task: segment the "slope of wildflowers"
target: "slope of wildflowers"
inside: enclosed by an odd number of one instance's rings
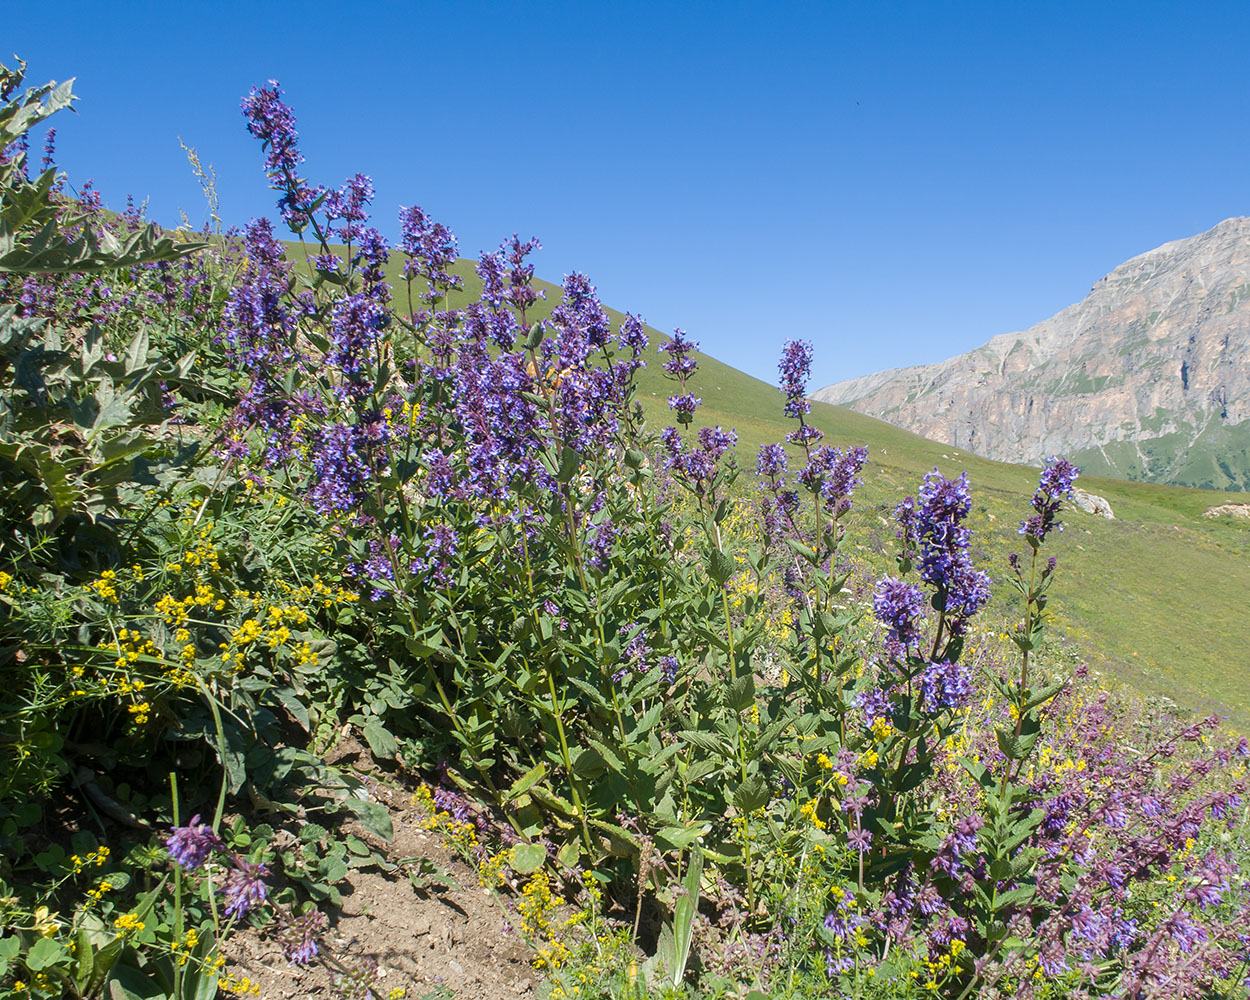
[[[995,617],[969,477],[926,470],[889,502],[864,497],[870,449],[828,440],[805,395],[812,345],[786,341],[772,398],[786,431],[750,451],[705,403],[697,346],[679,330],[656,345],[639,317],[610,315],[583,274],[570,274],[543,304],[530,261],[538,243],[513,236],[478,261],[469,296],[451,232],[414,207],[402,208],[397,246],[370,225],[372,184],[361,174],[330,190],[306,178],[293,115],[274,82],[250,92],[241,105],[299,259],[266,219],[198,244],[160,236],[133,210],[109,220],[94,197],[65,198],[48,149],[41,173],[32,169],[26,134],[70,98],[4,69],[0,176],[7,245],[0,262],[0,491],[0,619],[4,622],[0,797],[0,991],[9,996],[212,997],[250,991],[224,970],[233,934],[246,924],[277,942],[291,965],[326,964],[343,996],[386,996],[372,967],[337,955],[326,932],[351,869],[388,864],[357,834],[389,835],[389,816],[354,772],[326,763],[333,743],[354,732],[395,780],[411,783],[429,829],[469,860],[533,948],[546,996],[1166,997],[1245,996],[1249,960],[1244,737],[1110,697],[1046,637],[1062,568],[1049,553],[1079,470],[1057,458],[1013,519],[1002,564],[1014,601]],[[863,518],[892,564],[885,573],[852,540]]]
[[[1075,511],[1071,531],[1051,542],[1058,553],[1072,556],[1055,585],[1056,605],[1055,629],[1093,665],[1140,689],[1168,696],[1199,711],[1227,715],[1243,731],[1250,726],[1250,666],[1243,652],[1248,638],[1240,596],[1250,587],[1250,526],[1233,518],[1204,518],[1213,501],[1209,491],[1083,477],[1082,487],[1108,499],[1117,517],[1112,521]],[[872,460],[863,473],[854,553],[880,575],[893,561],[886,528],[899,494],[936,466],[951,474],[967,471],[978,492],[971,518],[982,563],[1001,568],[1015,545],[1015,513],[1036,483],[1036,471],[964,454],[849,410],[813,401],[810,421],[836,444],[867,446]],[[705,422],[733,428],[738,436],[737,451],[749,474],[760,446],[782,439],[789,430],[774,387],[737,371],[706,355],[695,353],[700,365],[689,381]],[[652,426],[671,422],[668,385],[657,349],[665,336],[644,324],[650,343],[641,355],[648,365],[636,373],[637,399]],[[448,291],[448,304],[461,309],[479,298],[482,286],[473,262],[460,259],[447,268],[461,283]],[[560,287],[534,278],[532,284],[541,297],[530,308],[530,317],[545,320],[561,299]],[[1166,566],[1167,587],[1143,586],[1140,567]],[[996,601],[1012,603],[1014,596],[1002,571],[992,572]],[[393,257],[383,268],[393,286],[403,288],[402,261]],[[306,255],[298,241],[288,242],[288,256],[302,261]],[[609,321],[618,328],[625,315],[608,308]],[[1167,621],[1167,628],[1142,629],[1142,621]],[[1249,494],[1232,500],[1250,504]],[[1197,613],[1177,614],[1181,606]]]

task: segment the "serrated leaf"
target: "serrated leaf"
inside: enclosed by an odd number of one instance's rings
[[[540,762],[515,781],[509,789],[505,796],[505,802],[509,802],[517,798],[526,792],[545,777],[547,773],[547,766]]]
[[[733,798],[734,804],[741,813],[748,814],[766,805],[770,797],[768,785],[762,776],[756,775],[749,778],[735,789]]]
[[[699,837],[704,836],[704,826],[691,827],[687,826],[669,826],[663,828],[656,833],[656,839],[672,850],[683,850],[697,841]]]

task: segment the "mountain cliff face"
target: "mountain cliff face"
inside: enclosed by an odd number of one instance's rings
[[[815,399],[844,405],[962,449],[1000,460],[1038,463],[1053,454],[1066,454],[1092,474],[1223,489],[1250,490],[1250,218],[1228,219],[1204,234],[1166,244],[1125,262],[1096,283],[1085,299],[1024,332],[998,336],[976,350],[938,364],[896,369],[831,385],[812,394]]]

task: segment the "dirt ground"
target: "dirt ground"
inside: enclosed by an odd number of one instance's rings
[[[388,784],[370,782],[374,796],[391,808],[395,838],[384,844],[356,829],[357,835],[372,842],[390,860],[425,858],[442,868],[447,885],[434,884],[420,893],[402,871],[387,875],[374,870],[354,870],[340,889],[344,895],[340,913],[332,913],[324,941],[349,964],[377,963],[373,1000],[386,1000],[393,989],[405,988],[404,1000],[490,1000],[532,996],[542,976],[530,966],[531,952],[511,929],[505,904],[481,887],[475,871],[442,847],[436,835],[421,829],[422,812],[411,805],[409,794]],[[301,968],[289,965],[277,944],[253,932],[235,937],[230,972],[247,977],[258,987],[261,1000],[338,997],[329,968],[317,963]]]

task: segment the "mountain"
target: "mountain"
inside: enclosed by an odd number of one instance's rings
[[[1053,454],[1067,454],[1091,474],[1217,489],[1250,490],[1250,218],[1232,218],[1199,235],[1171,242],[1129,260],[1098,281],[1083,300],[1024,332],[1000,335],[977,349],[941,363],[896,369],[831,385],[812,394],[814,399],[848,406],[949,445],[1003,461],[1036,463]]]

